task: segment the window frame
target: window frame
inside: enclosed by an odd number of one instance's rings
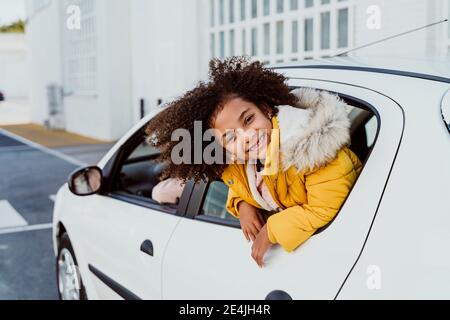
[[[211,223],[228,227],[240,229],[240,223],[235,221],[223,219],[201,214],[201,212],[209,187],[210,181],[206,182],[200,182],[195,185],[192,191],[185,217],[191,219],[198,220],[204,222]],[[352,106],[358,108],[371,112],[376,117],[377,123],[377,128],[374,140],[365,159],[361,159],[362,167],[363,172],[366,163],[370,157],[373,149],[377,143],[381,125],[381,120],[380,115],[376,108],[372,104],[357,97],[331,90],[325,90],[333,94],[337,94],[343,101]],[[313,235],[314,236],[320,233],[330,226],[344,206],[348,198],[347,196],[338,212],[332,220],[324,226],[318,229]],[[359,175],[353,184],[349,192],[349,196],[354,186],[358,180],[360,175]],[[301,86],[288,86],[291,90],[303,87]]]
[[[204,222],[211,223],[223,226],[240,229],[239,221],[228,220],[206,215],[201,214],[201,212],[207,193],[211,181],[205,182],[202,181],[195,184],[191,195],[185,217],[191,219],[193,219]]]
[[[181,216],[185,215],[188,204],[193,188],[194,184],[192,181],[188,181],[185,186],[177,206],[176,209],[168,205],[158,203],[147,197],[143,197],[135,195],[128,194],[119,190],[114,190],[113,187],[114,182],[120,173],[122,165],[131,154],[142,141],[145,135],[145,125],[139,129],[125,142],[121,145],[115,153],[108,161],[102,170],[103,176],[102,189],[99,195],[130,203],[139,206],[173,215]]]

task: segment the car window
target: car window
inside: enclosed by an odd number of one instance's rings
[[[376,117],[372,112],[350,105],[348,108],[348,112],[351,125],[350,131],[351,137],[351,141],[350,148],[358,157],[363,164],[367,158],[369,154],[370,149],[373,147],[378,129],[378,121]]]
[[[228,187],[224,183],[220,181],[214,181],[209,183],[207,191],[201,210],[201,215],[225,220],[226,221],[237,221],[239,220],[229,213],[226,209],[226,203],[228,191]]]
[[[143,141],[135,148],[129,156],[126,161],[129,162],[134,159],[142,157],[146,157],[159,154],[159,150],[145,141]]]
[[[161,176],[164,168],[164,164],[156,161],[159,154],[159,150],[153,146],[149,144],[144,140],[140,142],[137,146],[132,149],[128,156],[125,157],[120,165],[119,174],[115,176],[113,184],[114,190],[122,195],[128,195],[134,197],[139,197],[156,205],[161,204],[155,199],[170,199],[170,202],[166,202],[160,205],[170,209],[176,209],[184,187],[178,188],[173,188],[173,184],[169,183],[161,183]],[[158,185],[159,196],[164,192],[164,197],[153,198],[153,189]],[[177,193],[172,197],[167,195],[167,191]]]
[[[367,145],[368,147],[372,147],[375,141],[377,131],[378,127],[378,123],[376,117],[374,116],[372,116],[367,122],[364,127],[366,132],[366,139]]]
[[[350,149],[356,154],[363,164],[364,164],[375,142],[379,126],[377,118],[373,112],[349,104],[347,111],[351,122],[351,142]],[[210,217],[212,222],[235,225],[239,223],[239,220],[226,211],[226,204],[228,188],[222,181],[212,181],[208,186],[199,217],[201,218]],[[328,225],[318,229],[317,233],[323,231]]]

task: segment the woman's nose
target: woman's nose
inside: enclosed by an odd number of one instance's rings
[[[253,134],[252,132],[248,130],[244,131],[245,130],[240,130],[237,136],[240,142],[243,146],[244,148],[245,146],[246,149],[253,139]]]
[[[244,140],[245,144],[248,144],[250,141],[250,136],[246,134],[244,136]]]

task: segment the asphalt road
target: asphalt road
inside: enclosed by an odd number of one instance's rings
[[[79,166],[31,145],[25,144],[0,132],[0,299],[58,299],[55,270],[55,259],[52,248],[51,229],[53,203],[52,199],[60,186],[66,182],[68,175]]]

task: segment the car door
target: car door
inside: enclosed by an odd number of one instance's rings
[[[158,153],[142,140],[144,134],[140,131],[136,136],[141,137],[138,143],[133,142],[134,138],[125,143],[123,154],[118,156],[110,177],[105,177],[105,181],[111,180],[110,189],[98,195],[83,197],[83,206],[82,219],[79,219],[80,226],[76,228],[78,233],[76,237],[81,243],[84,258],[88,269],[91,298],[108,299],[161,299],[161,262],[169,238],[179,220],[184,208],[180,205],[160,205],[151,199],[151,190],[156,182],[154,158]]]
[[[263,299],[275,291],[284,294],[276,297],[281,298],[290,297],[294,299],[333,299],[349,273],[367,237],[391,169],[401,138],[404,118],[401,109],[392,99],[371,90],[345,84],[325,81],[305,79],[291,79],[288,84],[293,87],[311,87],[337,93],[350,104],[370,111],[375,115],[352,132],[352,141],[361,141],[358,135],[364,134],[368,153],[360,153],[364,167],[348,197],[333,222],[315,234],[292,253],[287,253],[279,246],[274,246],[265,256],[265,267],[259,268],[251,257],[251,244],[246,241],[236,222],[225,213],[226,187],[220,182],[213,182],[206,186],[196,186],[190,201],[187,218],[183,218],[177,226],[169,242],[163,263],[163,299]]]

